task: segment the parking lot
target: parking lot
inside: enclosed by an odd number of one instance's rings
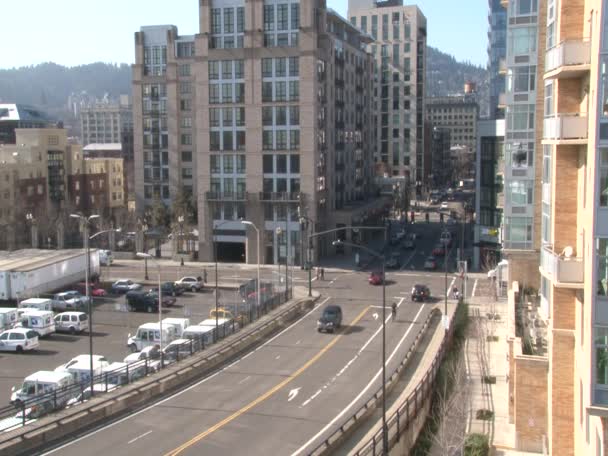
[[[39,370],[52,370],[78,354],[89,354],[89,341],[88,332],[77,335],[62,334],[56,333],[40,340],[40,348],[34,351],[17,354],[13,352],[0,352],[0,404],[8,403],[12,386],[20,385],[25,377]],[[95,354],[103,355],[110,361],[122,361],[129,351],[126,345],[128,333],[134,334],[142,323],[158,321],[158,313],[128,312],[124,295],[104,298],[95,298],[93,317],[93,341]],[[188,317],[195,324],[209,317],[210,310],[215,307],[215,295],[211,289],[198,293],[187,292],[176,298],[176,304],[163,310],[163,317]],[[229,309],[239,301],[238,290],[220,290],[219,299],[220,305]]]

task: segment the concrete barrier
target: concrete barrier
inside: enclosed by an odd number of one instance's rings
[[[129,385],[120,388],[113,392],[94,398],[86,403],[57,412],[34,423],[0,437],[0,453],[4,456],[15,456],[29,453],[44,446],[48,446],[69,435],[83,431],[108,419],[137,409],[152,401],[186,386],[216,370],[239,355],[244,353],[272,334],[298,318],[313,306],[318,297],[312,298],[298,298],[293,303],[276,309],[274,318],[260,320],[252,325],[252,329],[246,334],[235,333],[216,345],[211,353],[203,351],[190,357],[179,363]]]

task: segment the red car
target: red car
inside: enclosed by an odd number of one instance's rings
[[[89,283],[89,291],[91,296],[96,297],[104,297],[108,294],[106,290],[102,288],[100,288],[97,284],[93,283]],[[75,288],[82,294],[86,294],[86,289],[85,284],[86,283],[82,282],[77,284]]]
[[[383,284],[384,280],[383,274],[384,273],[376,271],[378,272],[372,272],[369,277],[368,282],[373,285],[379,285]]]
[[[435,257],[440,257],[445,255],[445,247],[442,245],[436,245],[433,250],[431,254]]]

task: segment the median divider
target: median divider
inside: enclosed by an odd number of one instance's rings
[[[93,426],[102,424],[106,420],[119,417],[142,407],[151,402],[187,386],[216,371],[235,358],[245,353],[301,316],[313,307],[320,295],[315,296],[296,298],[286,305],[279,307],[251,325],[251,329],[236,332],[217,344],[155,374],[145,377],[138,381],[92,399],[85,403],[59,411],[15,431],[0,434],[0,453],[4,456],[14,456],[30,453],[42,447],[47,447],[70,435],[80,433]]]

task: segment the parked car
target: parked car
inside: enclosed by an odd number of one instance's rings
[[[172,297],[173,296],[168,296],[163,293],[162,298],[162,306],[167,307],[173,306],[176,302],[176,298]],[[157,289],[150,289],[147,293],[148,297],[153,300],[156,305],[158,305],[158,293]]]
[[[197,350],[196,342],[192,339],[185,339],[181,338],[172,341],[163,348],[163,362],[171,363],[180,360],[189,356]]]
[[[52,306],[54,311],[78,310],[84,308],[88,305],[89,299],[76,290],[69,290],[54,295],[53,300]]]
[[[447,202],[442,202],[440,206],[440,210],[448,210],[449,208],[449,206]]]
[[[375,271],[370,274],[370,275],[368,279],[368,282],[373,285],[379,285],[383,284],[384,280],[383,272],[379,271]]]
[[[71,375],[67,372],[49,371],[39,371],[26,377],[19,388],[13,387],[10,402],[16,405],[34,399],[36,396],[51,393],[54,391],[63,391],[63,394],[58,394],[52,399],[57,401],[58,405],[65,404],[69,399],[69,392],[66,390],[73,385],[74,381]]]
[[[188,277],[183,277],[174,283],[176,286],[180,287],[185,290],[188,290],[194,292],[202,291],[203,285],[199,279],[191,276],[186,276]]]
[[[435,257],[440,257],[445,255],[446,251],[445,247],[441,244],[436,244],[432,251],[432,255]]]
[[[160,368],[160,350],[158,345],[149,345],[151,346],[144,347],[141,351],[129,354],[124,358],[124,362],[128,365],[137,364],[141,364],[145,366],[147,362],[148,369],[152,371],[158,371]]]
[[[14,351],[21,354],[23,351],[27,351],[37,349],[39,346],[38,334],[33,330],[26,328],[15,328],[2,332],[0,335],[0,351]]]
[[[160,345],[160,325],[158,321],[153,323],[146,323],[139,326],[135,335],[128,334],[127,345],[132,353],[142,351],[145,347],[157,345]],[[172,325],[163,325],[162,329],[163,333],[162,341],[165,345],[179,337],[176,334],[176,327]]]
[[[108,292],[95,283],[89,283],[89,295],[95,297],[102,297],[107,296]],[[74,287],[82,294],[86,294],[86,289],[85,282],[80,282]]]
[[[157,294],[153,294],[140,291],[130,291],[126,293],[127,310],[131,312],[136,311],[145,311],[149,313],[158,312],[158,301]]]
[[[166,295],[175,297],[183,294],[185,290],[180,286],[179,286],[172,282],[165,282],[161,284],[161,290],[164,297]]]
[[[60,366],[55,369],[55,372],[67,372],[71,374],[75,382],[81,384],[90,382],[91,376],[91,368],[89,355],[79,355],[68,363],[64,365]],[[93,367],[92,372],[93,376],[98,376],[106,366],[110,364],[105,357],[97,355],[93,355]]]
[[[425,285],[421,284],[417,284],[412,288],[411,295],[411,301],[417,301],[422,302],[427,301],[431,297],[431,293],[429,287]]]
[[[53,312],[46,310],[39,310],[29,309],[20,315],[19,320],[14,326],[31,330],[37,333],[40,338],[54,333],[56,329]]]
[[[322,314],[317,323],[317,328],[319,332],[333,332],[341,327],[342,319],[342,310],[340,306],[334,305],[327,305],[323,311]]]
[[[113,283],[111,287],[111,291],[116,294],[125,293],[132,291],[137,291],[143,289],[142,285],[136,283],[129,279],[122,279]]]
[[[427,257],[424,263],[424,269],[427,270],[433,270],[437,269],[437,261],[435,257],[431,256]]]
[[[21,314],[22,309],[42,310],[52,311],[52,305],[53,301],[51,299],[41,298],[29,298],[18,303],[18,308]]]
[[[18,310],[15,308],[5,307],[7,308],[0,307],[0,331],[8,329],[11,329],[18,320]]]
[[[54,317],[56,332],[67,332],[71,334],[81,333],[82,332],[89,329],[89,324],[88,315],[83,312],[64,312],[57,315]]]
[[[83,363],[85,362],[90,363],[90,354],[82,354],[76,356],[66,363],[59,366],[55,369],[55,372],[63,372],[75,365],[79,363]],[[100,363],[105,365],[109,364],[108,360],[102,355],[93,355],[93,363]]]

